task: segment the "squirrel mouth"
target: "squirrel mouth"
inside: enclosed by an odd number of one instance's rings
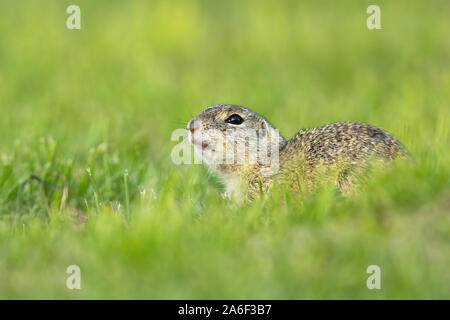
[[[204,150],[209,146],[209,144],[205,142],[202,142],[201,145],[201,149]]]
[[[209,144],[205,142],[197,143],[197,142],[193,144],[198,148],[202,150],[205,150],[209,145]]]
[[[200,139],[195,138],[193,134],[190,131],[189,138],[190,139],[192,144],[196,147],[201,150],[205,150],[209,145],[207,142],[203,141]]]

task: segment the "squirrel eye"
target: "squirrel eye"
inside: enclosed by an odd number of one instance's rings
[[[235,114],[233,114],[225,120],[226,123],[235,124],[233,125],[238,125],[242,124],[244,120],[239,115]]]

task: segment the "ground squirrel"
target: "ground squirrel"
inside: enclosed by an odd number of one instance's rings
[[[226,195],[237,199],[252,198],[259,193],[264,192],[270,188],[274,180],[287,182],[290,189],[299,192],[312,189],[318,180],[317,175],[320,171],[345,194],[351,193],[362,174],[373,161],[385,163],[399,156],[410,154],[401,142],[388,133],[376,127],[367,124],[355,122],[341,122],[329,124],[317,128],[301,130],[287,141],[264,117],[242,106],[217,104],[208,107],[188,123],[189,139],[195,150],[207,164],[221,175],[226,187]]]

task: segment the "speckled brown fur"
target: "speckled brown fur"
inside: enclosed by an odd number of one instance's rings
[[[261,175],[261,163],[251,164],[247,163],[235,164],[216,164],[211,159],[208,164],[222,176],[227,187],[227,195],[232,196],[252,198],[262,190],[268,190],[273,183],[274,177],[279,181],[287,183],[292,190],[302,192],[304,188],[312,188],[317,182],[317,172],[322,171],[328,178],[332,177],[333,183],[345,194],[351,193],[360,177],[372,162],[388,162],[399,156],[410,154],[401,142],[388,133],[376,127],[364,123],[354,122],[341,122],[329,124],[317,128],[301,130],[289,140],[284,139],[282,135],[263,117],[244,107],[232,105],[213,105],[191,120],[187,127],[192,128],[194,121],[201,121],[202,129],[214,129],[225,134],[225,130],[242,130],[236,131],[237,135],[251,129],[260,129],[267,130],[262,134],[272,138],[270,143],[275,143],[279,151],[279,169],[276,175]],[[240,125],[230,125],[224,121],[232,114],[239,114],[245,121]],[[222,140],[207,136],[203,138],[208,143],[215,139],[222,144]]]

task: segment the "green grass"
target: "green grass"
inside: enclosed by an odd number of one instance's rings
[[[82,11],[82,30],[66,30],[66,7],[74,1],[1,1],[0,12],[0,298],[327,298],[450,298],[450,150],[449,110],[450,94],[450,5],[448,1],[376,1],[381,8],[382,30],[369,31],[366,27],[366,9],[370,1],[157,1],[76,1]],[[221,182],[201,165],[173,165],[169,155],[176,142],[170,140],[171,132],[213,102],[242,104],[264,115],[288,138],[300,129],[338,121],[364,121],[383,128],[400,139],[416,157],[415,165],[400,164],[373,176],[358,196],[347,200],[327,186],[301,201],[279,190],[245,205],[236,205],[221,197]],[[73,264],[81,266],[82,290],[66,290],[66,268]],[[381,266],[381,290],[366,289],[366,268],[373,264]]]

